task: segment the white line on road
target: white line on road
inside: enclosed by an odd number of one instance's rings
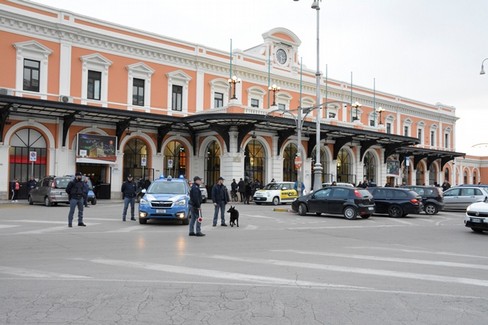
[[[292,279],[292,280],[281,278],[262,276],[214,270],[188,267],[170,265],[127,261],[121,260],[99,259],[94,259],[89,262],[119,267],[126,267],[179,274],[198,276],[236,281],[253,282],[253,283],[278,285],[293,286],[318,287],[343,288],[358,289],[370,289],[365,287],[342,285],[338,285],[323,283],[303,281]]]
[[[399,225],[381,225],[369,226],[359,225],[357,226],[323,226],[303,227],[290,227],[285,229],[290,230],[308,230],[329,229],[351,229],[358,228],[356,229],[376,228],[383,228],[402,227]]]
[[[57,231],[59,230],[68,229],[67,225],[63,226],[61,226],[46,228],[39,229],[27,231],[19,232],[15,233],[15,235],[35,234],[40,234]]]
[[[357,249],[380,250],[394,251],[408,253],[418,253],[423,254],[440,255],[445,256],[462,257],[473,258],[484,259],[488,259],[488,256],[484,256],[467,254],[462,254],[449,252],[431,251],[415,249],[410,249],[392,248],[384,247],[364,246],[357,246],[353,247],[348,248]]]
[[[407,221],[394,218],[389,218],[388,220],[393,222],[397,222],[398,223],[407,225],[411,226],[415,225],[412,223]]]
[[[4,220],[2,221],[11,222],[28,223],[32,223],[49,224],[67,224],[67,218],[66,221],[54,221],[36,220],[30,220],[22,219],[20,220]]]
[[[403,272],[375,269],[339,266],[340,265],[330,265],[309,263],[295,262],[268,259],[248,258],[242,258],[219,255],[207,256],[210,258],[247,263],[252,263],[303,268],[314,269],[337,272],[380,276],[429,281],[459,284],[465,284],[484,287],[488,287],[488,280],[469,278],[442,276],[430,274]]]
[[[16,276],[26,277],[41,278],[51,278],[74,279],[89,279],[90,277],[78,275],[58,273],[45,271],[25,269],[23,268],[16,268],[12,267],[0,266],[0,273],[8,274]]]
[[[415,259],[405,258],[383,257],[374,256],[368,255],[346,254],[331,253],[321,252],[301,251],[297,250],[270,250],[273,252],[278,252],[300,254],[304,255],[336,257],[377,261],[391,262],[402,263],[415,264],[437,266],[449,267],[464,268],[475,269],[488,270],[488,265],[473,264],[465,263],[461,263],[442,261],[436,261]]]
[[[8,228],[19,227],[19,225],[0,225],[0,229]]]
[[[119,229],[110,231],[107,231],[107,233],[126,233],[134,231],[144,229],[142,228],[147,228],[147,226],[142,226],[143,225],[139,226],[131,226],[124,228]]]

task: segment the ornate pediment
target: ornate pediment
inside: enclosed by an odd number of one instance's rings
[[[50,55],[53,51],[51,49],[38,42],[34,40],[30,40],[32,41],[28,41],[15,43],[12,45],[18,50],[24,51],[27,52],[33,52],[46,55]]]

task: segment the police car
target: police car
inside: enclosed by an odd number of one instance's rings
[[[278,205],[282,203],[290,203],[294,201],[298,196],[298,192],[294,188],[294,182],[274,182],[266,185],[263,189],[256,191],[253,197],[254,202],[259,205],[263,203],[271,203],[275,205]]]
[[[147,190],[143,190],[144,194],[139,203],[139,224],[146,224],[148,220],[153,219],[179,220],[183,224],[189,224],[189,187],[187,179],[181,178],[162,177],[154,181]]]

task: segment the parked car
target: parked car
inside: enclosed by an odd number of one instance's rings
[[[432,215],[436,214],[444,209],[444,204],[443,193],[442,188],[438,187],[414,185],[416,186],[404,186],[401,188],[406,188],[411,190],[419,194],[422,198],[423,209],[427,215]]]
[[[294,201],[298,196],[298,192],[294,188],[294,182],[274,182],[268,184],[262,189],[256,191],[253,197],[254,202],[259,205],[263,203],[271,203],[277,205],[284,203],[290,203]]]
[[[206,187],[203,183],[200,185],[200,189],[202,197],[202,202],[205,203],[207,202],[208,196],[208,192]]]
[[[298,198],[292,204],[293,211],[297,212],[301,215],[305,215],[308,213],[315,213],[319,215],[323,214],[342,215],[347,219],[352,220],[360,216],[365,219],[369,218],[375,211],[375,203],[371,194],[368,190],[350,187],[351,186],[333,186],[320,189],[315,192]]]
[[[443,193],[444,196],[445,210],[464,210],[471,204],[477,202],[483,202],[488,196],[488,189],[482,187],[472,186],[464,186],[460,187],[454,187],[447,190]]]
[[[355,187],[350,183],[338,182],[334,185],[339,186]],[[332,183],[331,182],[327,182],[322,184],[322,187],[325,187],[332,186]]]
[[[421,196],[415,192],[405,188],[378,187],[368,189],[374,198],[375,206],[375,213],[383,214],[387,214],[391,217],[396,217],[394,218],[405,216],[409,214],[419,214],[423,208]]]
[[[69,203],[68,195],[65,190],[68,184],[72,178],[68,176],[57,177],[55,176],[47,176],[42,179],[37,183],[36,187],[29,192],[28,197],[28,201],[31,206],[35,203],[41,203],[47,206],[51,206],[56,205],[59,203]]]
[[[483,202],[479,202],[471,204],[467,209],[464,221],[466,227],[470,228],[475,232],[480,233],[484,231],[488,231],[488,197]]]
[[[169,178],[161,178],[154,181],[147,190],[142,190],[144,194],[139,203],[139,224],[146,224],[149,219],[169,219],[178,220],[185,224],[189,224],[189,187],[187,179],[167,177]]]

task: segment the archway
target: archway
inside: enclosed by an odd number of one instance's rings
[[[265,171],[266,161],[266,154],[265,149],[263,145],[260,141],[253,139],[246,144],[245,151],[245,162],[244,167],[245,177],[251,180],[257,180],[261,183],[265,182],[266,170]]]
[[[437,180],[438,168],[436,163],[432,163],[430,168],[429,171],[429,185],[432,185],[437,184]]]
[[[479,180],[478,182],[477,171],[475,170],[473,170],[473,183],[471,184],[478,184]]]
[[[139,138],[133,138],[128,140],[124,147],[124,156],[123,179],[126,179],[127,175],[132,174],[134,180],[143,179],[147,178],[152,179],[153,176],[152,169],[148,168],[149,164],[148,158],[148,154],[149,156],[147,143],[143,140]]]
[[[339,152],[337,158],[337,181],[340,182],[352,183],[356,183],[355,175],[353,173],[353,168],[352,157],[348,150],[342,148]]]
[[[375,155],[370,151],[368,151],[365,155],[363,161],[363,174],[366,179],[371,183],[377,184],[377,176],[376,172],[377,168],[377,159]]]
[[[448,182],[449,184],[450,182],[450,172],[449,168],[446,167],[444,170],[444,181]]]
[[[283,181],[289,181],[293,182],[297,181],[297,170],[295,169],[295,165],[294,161],[296,156],[297,156],[297,145],[293,143],[289,143],[285,148],[283,152]]]
[[[9,177],[10,181],[17,179],[22,185],[17,198],[22,199],[26,199],[28,194],[27,181],[32,177],[38,180],[39,179],[47,175],[47,142],[43,135],[37,130],[30,128],[24,128],[15,132],[10,139],[9,158]],[[31,163],[30,159],[30,153],[35,152],[33,156],[37,159]]]
[[[325,148],[326,147],[321,147],[320,152],[320,162],[322,166],[322,172],[321,183],[328,182],[332,182],[333,178],[332,175],[329,170],[330,163],[329,156]],[[313,172],[315,163],[316,153],[316,146],[312,151],[312,159],[311,163],[312,163],[311,169],[313,174]],[[312,177],[312,185],[311,183],[313,189],[314,186],[314,181],[315,179],[313,175]]]
[[[425,165],[423,161],[419,161],[417,164],[416,171],[416,185],[425,185],[425,181],[424,177],[425,173]]]
[[[466,168],[463,173],[463,184],[468,184],[468,180],[469,178],[468,176],[468,172]]]
[[[178,177],[182,176],[187,177],[187,153],[185,148],[181,142],[174,140],[168,142],[164,149],[164,176]]]
[[[220,176],[221,164],[221,149],[219,144],[217,141],[213,141],[208,144],[205,154],[205,179],[204,179],[207,189],[211,189],[212,185],[216,183],[219,176]],[[212,191],[208,190],[209,198],[211,196],[211,192]]]

